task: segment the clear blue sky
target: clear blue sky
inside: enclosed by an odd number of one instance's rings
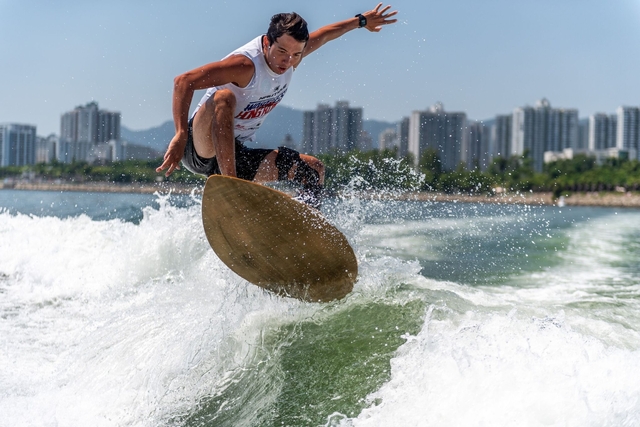
[[[330,103],[344,99],[364,109],[365,118],[394,121],[441,100],[448,111],[466,111],[470,119],[488,119],[547,97],[554,107],[579,108],[581,118],[599,111],[613,113],[619,105],[640,105],[640,0],[458,0],[436,1],[398,0],[390,4],[399,11],[398,22],[377,34],[358,29],[327,45],[303,61],[282,104],[299,109],[314,109],[319,102]],[[308,22],[311,30],[375,7],[375,1],[226,0],[222,1],[80,0],[0,0],[0,121],[36,124],[39,136],[59,132],[60,114],[95,99],[101,108],[122,112],[122,124],[136,131],[156,126],[171,118],[171,95],[173,78],[184,71],[218,59],[265,30],[272,15],[281,11],[298,11]]]

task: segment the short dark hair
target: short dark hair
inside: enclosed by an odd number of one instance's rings
[[[309,38],[309,33],[306,21],[301,16],[294,12],[290,13],[280,13],[273,16],[270,23],[267,33],[267,37],[271,45],[280,37],[285,34],[292,36],[295,40],[306,43]]]

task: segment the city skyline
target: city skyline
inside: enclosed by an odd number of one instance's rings
[[[430,4],[405,0],[390,3],[399,12],[397,24],[385,27],[379,35],[356,30],[303,60],[282,105],[301,110],[311,110],[318,102],[332,104],[344,98],[365,109],[367,119],[396,122],[411,111],[422,110],[439,100],[453,111],[466,111],[470,119],[484,120],[542,98],[552,99],[554,104],[579,109],[582,118],[598,112],[613,113],[619,105],[640,105],[640,85],[634,71],[640,68],[640,58],[626,48],[640,43],[640,3],[630,0],[621,0],[612,4],[593,0],[556,2],[545,0],[532,4],[498,0],[480,3],[467,0]],[[215,3],[193,0],[179,4],[142,2],[77,3],[66,0],[55,4],[6,0],[0,2],[0,52],[6,65],[0,68],[1,122],[36,124],[40,136],[58,132],[60,114],[76,104],[97,101],[106,109],[122,111],[123,124],[134,131],[157,126],[171,118],[171,93],[173,76],[219,58],[264,30],[272,13],[295,10],[307,19],[312,30],[376,6],[374,2],[355,1],[347,5],[331,0],[321,6],[290,1],[237,3]],[[174,19],[186,10],[198,12],[199,19]]]
[[[280,142],[309,154],[390,148],[397,146],[399,156],[412,155],[416,166],[422,152],[427,149],[434,149],[438,154],[444,170],[452,170],[462,163],[468,170],[478,166],[483,170],[497,157],[521,156],[528,151],[532,157],[534,169],[541,172],[543,163],[583,152],[600,158],[626,156],[640,159],[640,106],[618,106],[615,114],[597,113],[579,120],[578,109],[553,107],[548,99],[542,98],[535,103],[535,108],[528,105],[513,108],[512,114],[497,114],[484,121],[470,119],[464,111],[448,112],[440,101],[425,110],[415,110],[397,122],[387,122],[389,128],[381,129],[385,122],[378,122],[372,127],[373,135],[363,131],[363,107],[351,107],[348,100],[336,101],[334,106],[318,103],[315,110],[301,111],[302,129],[301,139],[297,142],[290,134],[280,135]],[[14,123],[0,123],[0,153],[0,163],[6,166],[47,162],[54,158],[63,162],[80,159],[89,161],[122,159],[129,156],[136,158],[153,158],[163,147],[145,147],[136,139],[120,139],[120,113],[99,108],[98,102],[93,101],[62,114],[60,120],[60,135],[36,136],[36,126]],[[372,147],[372,138],[379,142],[378,147]],[[169,133],[158,141],[170,139]],[[33,137],[18,136],[32,133]]]
[[[635,104],[619,104],[610,111],[602,109],[596,109],[595,112],[587,115],[582,114],[580,109],[569,106],[562,106],[563,109],[575,110],[578,114],[578,118],[580,121],[589,119],[594,116],[600,119],[604,117],[616,117],[618,108],[625,107],[637,108],[640,107],[640,97]],[[549,101],[546,97],[539,97],[531,101],[526,102],[521,105],[514,106],[509,110],[499,112],[495,112],[481,119],[473,118],[464,110],[459,110],[466,114],[469,122],[482,122],[495,120],[504,115],[510,115],[517,109],[532,107],[543,100]],[[67,106],[64,110],[59,112],[55,115],[57,123],[56,129],[52,132],[42,132],[38,131],[38,136],[48,136],[52,134],[60,136],[64,133],[61,128],[61,122],[66,114],[70,111],[76,109],[92,104],[102,104],[99,99],[91,98],[91,100],[83,102],[81,101],[74,103],[75,107]],[[416,112],[425,111],[437,105],[445,106],[445,103],[438,100],[434,100],[426,103],[423,107],[408,111],[398,113],[399,116],[397,120],[381,120],[373,118],[366,118],[363,116],[362,120],[375,120],[383,122],[386,121],[392,124],[396,124]],[[289,106],[282,102],[280,105],[303,113],[313,111],[322,106],[329,106],[331,105],[319,100],[313,107],[303,109]],[[10,124],[14,124],[39,127],[35,121],[31,120],[22,121],[8,120],[0,116],[0,123]],[[169,118],[165,118],[164,120],[147,128],[141,129],[133,129],[128,126],[122,121],[121,125],[132,131],[143,131],[158,127],[173,119]],[[333,104],[345,103],[352,104],[352,101],[345,99],[336,99]],[[122,116],[117,106],[108,109],[116,111],[118,115]],[[359,106],[357,108],[362,109],[364,114],[365,107]]]

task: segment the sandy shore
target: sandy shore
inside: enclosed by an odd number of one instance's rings
[[[600,192],[576,193],[554,200],[552,193],[516,193],[493,195],[494,196],[481,195],[447,194],[430,192],[420,192],[416,193],[405,193],[393,196],[375,196],[392,199],[444,202],[540,205],[629,207],[640,208],[640,193]],[[171,183],[142,183],[120,184],[101,182],[72,183],[68,182],[16,182],[8,184],[0,182],[0,189],[54,191],[142,193],[152,194],[156,192],[179,194],[189,194],[193,191],[197,194],[202,192],[202,186]]]

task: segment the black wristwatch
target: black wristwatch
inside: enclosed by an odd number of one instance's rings
[[[365,16],[361,14],[354,15],[359,19],[359,28],[365,27],[367,23],[367,20]]]

